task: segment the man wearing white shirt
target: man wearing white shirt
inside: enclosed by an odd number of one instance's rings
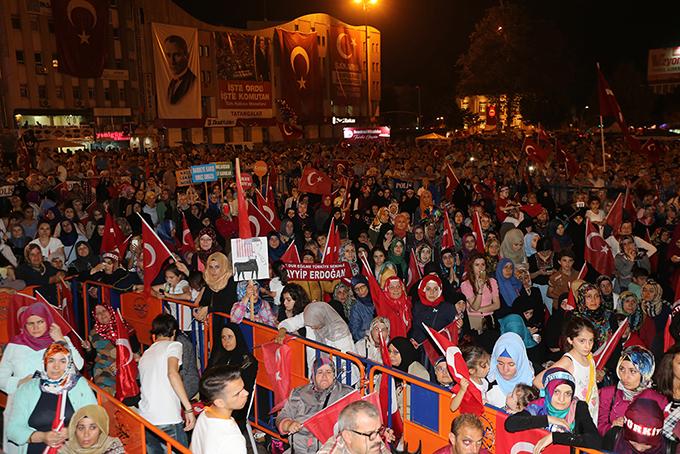
[[[208,369],[201,378],[199,388],[201,399],[206,403],[210,403],[199,416],[192,437],[191,452],[195,454],[220,454],[226,452],[233,454],[246,454],[246,443],[244,437],[232,416],[232,412],[242,408],[246,405],[249,393],[245,388],[239,369],[233,366],[221,365]]]

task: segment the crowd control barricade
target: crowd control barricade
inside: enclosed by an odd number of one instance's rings
[[[270,411],[274,406],[273,387],[264,364],[263,354],[260,346],[271,341],[277,336],[278,332],[275,328],[245,319],[239,324],[245,340],[258,362],[258,370],[256,380],[256,390],[250,419],[253,427],[276,438],[286,440],[278,432],[274,422],[275,414],[270,415]],[[312,351],[311,359],[326,354],[335,364],[337,370],[342,372],[340,379],[345,384],[358,383],[361,387],[365,382],[365,368],[360,359],[355,356],[313,341],[289,334],[286,342],[291,350],[291,359],[288,365],[291,378],[291,389],[310,383],[310,372],[308,351]],[[213,313],[209,320],[208,324],[219,323],[219,319],[228,319],[229,315],[221,313]],[[208,330],[211,338],[213,329]]]

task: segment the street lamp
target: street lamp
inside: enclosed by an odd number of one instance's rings
[[[378,0],[354,0],[354,4],[361,4],[364,13],[365,33],[365,38],[364,42],[366,61],[365,60],[366,74],[366,86],[367,90],[366,103],[366,114],[369,119],[371,118],[371,95],[369,61],[369,38],[370,40],[368,29],[368,10],[369,6],[375,6],[378,2]]]

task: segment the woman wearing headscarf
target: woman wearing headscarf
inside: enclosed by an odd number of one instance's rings
[[[525,255],[528,259],[536,253],[538,244],[541,238],[539,234],[534,232],[530,232],[524,235],[524,249]]]
[[[364,267],[364,274],[368,284],[377,315],[385,317],[389,319],[391,332],[393,337],[407,336],[413,325],[412,309],[412,305],[403,282],[398,276],[392,276],[387,278],[382,288],[373,275]]]
[[[124,268],[120,266],[118,254],[111,252],[107,252],[102,255],[102,261],[90,270],[89,280],[95,281],[110,286],[119,291],[132,291],[137,286],[143,283],[136,273],[130,273]],[[90,289],[93,297],[97,297],[95,286]]]
[[[287,245],[295,238],[295,227],[294,222],[290,219],[283,219],[281,222],[279,233],[282,242]]]
[[[591,417],[586,403],[575,398],[575,380],[572,374],[563,368],[554,367],[546,371],[543,377],[545,395],[539,399],[531,402],[526,409],[507,418],[505,424],[505,429],[511,433],[540,428],[547,429],[550,433],[539,440],[534,447],[534,452],[539,453],[552,444],[597,449],[601,447],[601,440],[596,427]]]
[[[413,315],[412,326],[410,333],[410,337],[420,344],[428,338],[428,336],[423,326],[423,324],[437,331],[442,329],[454,321],[456,317],[456,309],[453,304],[444,301],[443,292],[443,286],[440,278],[435,274],[428,274],[421,279],[417,286],[417,291],[412,297],[412,311]],[[393,321],[393,334],[395,333]]]
[[[87,241],[78,241],[75,246],[75,250],[76,258],[71,263],[69,267],[68,274],[72,276],[75,275],[89,277],[90,270],[96,266],[99,262],[98,254],[94,254],[90,246]],[[84,281],[88,279],[80,279]]]
[[[566,249],[571,249],[573,246],[573,242],[570,236],[566,232],[565,223],[560,220],[555,220],[550,223],[549,231],[550,229],[550,236],[553,242],[552,249],[556,254]]]
[[[472,329],[481,334],[485,329],[485,322],[492,322],[491,316],[501,307],[498,285],[495,278],[489,276],[486,270],[486,261],[483,255],[479,254],[474,254],[468,261],[466,267],[466,279],[461,286],[461,292],[466,296],[468,304],[468,312]]]
[[[268,255],[270,263],[275,263],[273,262],[279,261],[286,251],[287,249],[286,245],[281,241],[280,234],[277,232],[273,231],[267,234],[268,250]]]
[[[517,334],[521,338],[526,348],[527,354],[532,363],[532,366],[536,369],[541,367],[543,357],[541,354],[538,342],[533,337],[526,325],[523,317],[517,314],[509,314],[499,320],[499,323],[501,335],[510,332]]]
[[[389,211],[387,207],[380,207],[374,219],[369,227],[368,232],[369,238],[372,243],[376,245],[381,244],[382,237],[384,237],[384,229],[391,228],[390,215]],[[390,226],[388,227],[382,227],[384,226]]]
[[[604,444],[603,448],[618,454],[663,454],[675,451],[675,445],[664,436],[663,431],[665,424],[664,418],[665,414],[664,410],[665,400],[657,392],[649,390],[644,392],[629,405],[625,413],[626,424],[617,437],[612,447]]]
[[[332,404],[353,391],[351,387],[341,383],[337,378],[334,362],[330,358],[321,356],[312,363],[312,372],[310,376],[310,383],[293,389],[289,398],[276,418],[276,426],[281,434],[288,435],[291,448],[284,452],[291,454],[316,454],[322,444],[302,423],[311,416]]]
[[[433,249],[428,243],[424,242],[415,248],[414,252],[416,261],[416,265],[418,266],[421,275],[426,274],[425,269],[426,266],[433,261]]]
[[[501,252],[501,243],[495,238],[491,238],[486,241],[485,253],[485,257],[487,264],[487,273],[491,275],[495,275],[498,265],[498,263],[501,258],[500,250]]]
[[[534,370],[528,357],[524,343],[521,337],[513,332],[507,332],[499,337],[494,346],[491,356],[489,373],[487,377],[490,384],[486,396],[488,403],[502,409],[506,404],[506,398],[513,390],[515,386],[520,383],[531,385],[534,377]]]
[[[496,313],[498,317],[502,317],[511,311],[515,300],[516,300],[522,288],[522,284],[515,276],[515,266],[511,259],[505,257],[500,260],[496,269],[495,277],[498,285],[499,295],[501,299],[501,307]]]
[[[527,259],[524,250],[524,237],[521,230],[515,228],[509,230],[504,237],[501,244],[501,255],[502,257],[511,259],[515,265],[526,263]]]
[[[605,446],[613,446],[613,442],[623,426],[624,422],[624,417],[626,410],[633,400],[644,391],[651,388],[655,365],[654,357],[650,351],[640,346],[632,346],[623,350],[616,367],[616,374],[619,380],[617,384],[601,388],[599,392],[598,430],[601,436],[605,438]]]
[[[88,242],[92,249],[96,254],[99,254],[101,250],[101,245],[103,240],[103,236],[105,229],[105,220],[102,218],[95,222],[92,232],[88,240]],[[138,235],[142,235],[139,232]]]
[[[658,283],[649,278],[646,283],[642,286],[640,303],[644,316],[640,331],[641,337],[646,347],[654,354],[655,358],[660,358],[664,351],[664,335],[665,325],[671,313],[671,305],[663,299],[663,289]]]
[[[227,321],[222,328],[220,341],[214,343],[208,363],[208,367],[223,365],[227,365],[237,367],[240,371],[244,383],[244,387],[249,393],[248,401],[242,409],[234,410],[232,416],[239,426],[243,434],[246,433],[246,420],[249,407],[254,395],[254,387],[258,369],[258,362],[250,351],[240,328],[237,324]]]
[[[167,219],[158,224],[156,228],[156,232],[159,237],[168,248],[171,252],[175,253],[180,249],[182,245],[177,238],[176,231],[176,225],[174,221]]]
[[[206,284],[200,292],[195,301],[200,306],[193,310],[195,318],[200,321],[205,320],[209,312],[217,312],[230,314],[233,306],[237,299],[236,288],[236,284],[233,278],[233,271],[231,262],[228,257],[219,252],[212,254],[208,257],[205,270],[203,273],[203,278]],[[213,319],[213,339],[219,338],[223,319],[222,317],[217,317]]]
[[[233,305],[230,313],[232,322],[241,323],[244,318],[271,326],[277,326],[276,318],[268,302],[261,297],[259,281],[250,280],[238,282],[236,290],[237,301]]]
[[[372,243],[376,246],[382,246],[386,250],[389,248],[392,241],[395,237],[394,232],[394,227],[390,224],[382,224],[381,228],[376,240],[376,241]]]
[[[640,345],[644,344],[640,336],[640,329],[644,320],[644,314],[640,305],[638,297],[632,291],[624,291],[619,296],[619,305],[616,311],[615,316],[617,323],[621,323],[624,319],[628,319],[628,329],[629,335],[623,337],[626,338],[625,345]],[[671,332],[673,331],[671,327]]]
[[[465,268],[473,255],[477,254],[475,235],[474,237],[471,232],[463,235],[462,241],[461,258],[462,262],[462,266]]]
[[[612,313],[606,309],[602,303],[599,291],[595,286],[586,282],[579,287],[576,293],[576,314],[581,317],[589,321],[596,328],[593,351],[595,351],[606,342],[614,330],[611,324],[612,317]]]
[[[418,353],[410,340],[405,337],[393,337],[388,344],[388,350],[391,366],[401,372],[412,375],[427,381],[431,380],[430,374],[421,363],[418,362]],[[404,421],[409,418],[411,402],[409,388],[411,387],[402,380],[395,379],[397,405]],[[404,400],[406,400],[406,407],[404,410]],[[404,394],[408,396],[404,399]]]
[[[356,248],[353,242],[349,240],[344,240],[341,244],[339,250],[339,261],[342,263],[348,263],[350,267],[353,276],[360,274],[360,267],[358,263],[357,258]]]
[[[386,344],[390,341],[390,321],[385,317],[377,316],[372,320],[368,330],[363,338],[355,343],[355,348],[356,354],[382,365],[381,342],[380,340],[381,336]]]
[[[373,265],[373,272],[375,277],[382,287],[386,280],[386,279],[397,274],[395,265],[388,261],[387,256],[387,251],[379,245],[376,245],[371,252],[370,261]]]
[[[408,262],[405,243],[401,238],[394,238],[390,244],[387,256],[387,260],[395,266],[398,277],[402,279],[406,279],[408,275]]]
[[[125,448],[119,438],[109,436],[110,431],[109,418],[108,414],[104,408],[98,405],[95,404],[82,407],[74,414],[68,426],[68,440],[63,447],[59,450],[59,454],[125,454]]]
[[[41,362],[46,348],[55,341],[65,341],[71,350],[75,352],[73,360],[78,368],[83,368],[84,360],[79,354],[68,337],[63,335],[59,326],[55,324],[50,310],[43,302],[36,302],[29,306],[19,309],[16,315],[20,332],[12,337],[4,349],[0,365],[0,389],[8,395],[7,403],[4,413],[4,421],[10,421],[14,400],[14,395],[19,386],[29,381],[32,377],[35,371],[41,369]],[[3,441],[5,452],[8,448],[6,435],[7,425],[4,424],[5,430]]]
[[[70,265],[75,260],[77,256],[75,248],[76,243],[83,241],[87,239],[77,231],[73,223],[69,220],[66,219],[61,221],[60,226],[61,226],[59,238],[64,248],[65,264]]]
[[[212,227],[207,227],[200,230],[197,239],[197,252],[192,256],[190,269],[193,271],[202,271],[207,269],[207,262],[210,256],[215,253],[221,251],[221,248],[217,240],[217,235]]]
[[[8,439],[19,446],[19,453],[37,454],[42,453],[48,448],[60,448],[66,440],[68,433],[67,428],[58,429],[54,426],[55,416],[60,413],[60,408],[64,408],[64,426],[68,425],[75,411],[86,405],[96,404],[96,399],[86,380],[79,374],[73,361],[72,350],[66,342],[54,342],[45,349],[38,378],[33,378],[18,389],[15,395],[16,401],[10,418],[6,418]]]
[[[350,315],[353,307],[357,302],[357,301],[351,288],[350,289],[351,283],[356,278],[361,276],[355,276],[350,283],[350,287],[341,281],[339,281],[333,290],[332,297],[329,303],[349,325]]]
[[[352,277],[352,290],[356,299],[356,303],[352,305],[349,311],[349,330],[352,334],[352,338],[355,342],[365,336],[375,315],[375,307],[373,303],[373,299],[368,284],[368,279],[362,275]]]

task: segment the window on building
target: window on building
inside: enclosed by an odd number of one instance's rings
[[[321,39],[322,46],[325,46],[326,44],[325,36],[322,36]]]
[[[28,98],[29,96],[29,92],[28,85],[26,84],[20,84],[19,90],[20,94],[20,96],[24,98]]]
[[[209,84],[211,83],[211,77],[212,79],[211,71],[207,71],[206,74],[206,83]]]
[[[121,59],[115,59],[115,65],[116,69],[124,69],[123,62]]]
[[[247,141],[252,141],[252,127],[248,126],[247,126],[243,128],[244,141],[249,142]]]
[[[80,86],[73,86],[72,89],[73,98],[77,100],[79,100],[82,98],[82,94]]]
[[[93,99],[95,98],[95,88],[93,87],[88,87],[88,98]]]
[[[104,98],[106,101],[110,101],[111,100],[110,89],[108,88],[104,88]]]
[[[199,57],[203,57],[203,46],[201,45],[199,45]]]
[[[209,48],[209,46],[207,45],[205,46],[203,47],[205,47],[204,52],[205,56],[208,57],[210,53]]]
[[[34,31],[38,32],[39,30],[39,24],[37,19],[34,19],[30,21],[30,26],[32,31]]]
[[[62,86],[56,86],[55,89],[55,94],[57,98],[62,99],[63,99],[64,95],[63,88]]]
[[[42,65],[43,63],[42,53],[38,52],[34,53],[34,60],[36,65]]]
[[[118,5],[118,0],[109,0],[109,6],[113,8],[116,8]]]
[[[38,88],[38,94],[41,99],[47,98],[47,87],[44,85],[39,85]]]
[[[38,0],[29,0],[26,2],[27,8],[27,10],[33,12],[39,12],[40,10],[40,1]]]
[[[26,63],[25,62],[24,51],[22,50],[17,50],[15,53],[17,63],[22,64]]]
[[[319,35],[317,35],[317,44],[320,45],[321,45],[321,36]]]
[[[21,28],[21,19],[19,16],[15,15],[14,14],[11,18],[11,22],[12,26],[13,29],[20,30]]]

